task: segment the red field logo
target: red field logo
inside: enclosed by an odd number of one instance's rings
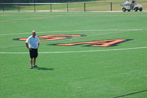
[[[65,43],[51,44],[50,45],[65,46],[74,46],[78,45],[89,44],[85,46],[94,47],[106,47],[115,46],[120,43],[131,40],[129,39],[109,39],[107,40],[103,40],[89,41],[81,42],[69,43]],[[74,35],[64,34],[61,34],[57,35],[48,35],[38,36],[39,40],[42,41],[49,41],[58,40],[70,38],[75,37],[79,37],[88,36],[86,35]],[[17,39],[12,39],[15,40],[25,41],[28,39],[26,38],[15,38]]]
[[[57,35],[48,35],[38,36],[39,40],[42,41],[49,41],[58,40],[70,38],[75,37],[79,37],[88,36],[86,35],[74,35],[64,34],[61,34]],[[26,38],[14,38],[16,39],[12,39],[15,40],[26,41],[28,39]]]
[[[90,41],[82,42],[70,43],[66,43],[62,44],[64,43],[54,44],[52,45],[66,46],[73,46],[77,45],[90,44],[86,46],[95,47],[106,47],[115,46],[120,43],[127,41],[129,41],[129,39],[110,39],[108,40],[104,40]]]

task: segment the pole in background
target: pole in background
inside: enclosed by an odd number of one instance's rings
[[[20,12],[19,7],[19,2],[18,5],[18,12]]]
[[[18,12],[20,12],[19,4],[21,2],[18,0]]]
[[[112,2],[110,2],[111,12],[112,10]]]
[[[86,3],[84,3],[84,12],[86,12]]]
[[[4,11],[4,4],[2,4],[3,6],[3,13]]]
[[[68,2],[67,4],[67,13],[68,11]]]
[[[2,0],[3,11],[4,13],[4,3],[3,5],[4,1],[5,0]]]
[[[50,12],[52,12],[52,4],[50,4]]]
[[[34,13],[35,11],[35,0],[34,1]]]

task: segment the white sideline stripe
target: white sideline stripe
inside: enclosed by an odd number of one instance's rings
[[[65,31],[51,31],[41,32],[37,32],[37,34],[42,33],[48,33],[61,32],[83,32],[96,31],[140,31],[145,30],[146,32],[147,29],[101,29],[97,30],[79,30]],[[31,34],[31,32],[27,32],[23,33],[19,33],[5,34],[0,34],[0,36],[7,35],[12,35],[25,34]]]
[[[0,36],[5,35],[12,35],[25,34],[31,34],[31,32],[28,32],[24,33],[18,33],[6,34],[0,34]],[[51,32],[49,33],[56,32],[73,32],[71,31],[49,31],[45,32],[37,32],[37,34],[40,33],[46,33]]]
[[[107,51],[114,51],[127,50],[141,49],[143,49],[147,48],[147,45],[146,47],[142,47],[128,48],[114,49],[98,50],[94,50],[80,51],[66,51],[52,52],[38,52],[41,54],[48,54],[61,53],[74,53],[87,52],[94,52]],[[27,54],[30,52],[0,52],[0,54]]]
[[[73,30],[76,31],[106,31],[113,30],[111,31],[116,30],[126,30],[124,31],[129,30],[145,30],[143,29],[101,29],[97,30]]]

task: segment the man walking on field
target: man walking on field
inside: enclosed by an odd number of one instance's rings
[[[35,65],[37,56],[38,56],[38,52],[39,44],[40,43],[39,39],[36,35],[36,32],[34,31],[32,31],[32,36],[28,37],[28,38],[25,43],[26,43],[26,47],[28,48],[30,53],[30,57],[31,69],[34,67],[37,67],[37,65]],[[32,65],[33,62],[34,65]],[[28,45],[29,43],[29,47]]]

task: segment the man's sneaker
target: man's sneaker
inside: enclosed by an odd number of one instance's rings
[[[35,67],[37,67],[37,65],[32,66]]]
[[[31,66],[31,69],[33,69],[33,66]]]

